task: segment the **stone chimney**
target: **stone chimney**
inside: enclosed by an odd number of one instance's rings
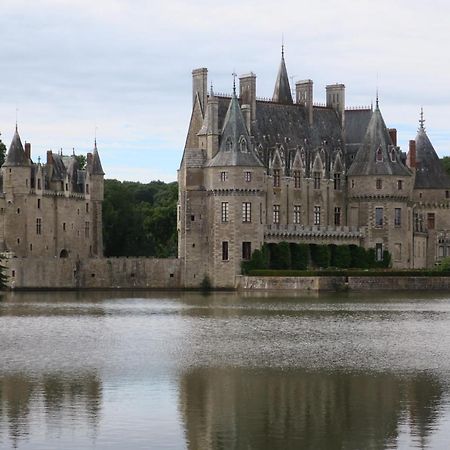
[[[26,142],[25,141],[25,145],[24,152],[25,150],[25,155],[27,159],[31,159],[31,144]]]
[[[296,103],[299,104],[304,105],[306,109],[309,124],[312,125],[313,121],[313,81],[309,79],[301,81],[295,83],[296,91]]]
[[[408,167],[412,168],[416,168],[417,164],[416,163],[416,141],[414,140],[410,140],[409,143],[409,151],[407,157],[407,163]]]
[[[393,128],[390,128],[389,130],[389,134],[392,142],[395,147],[397,147],[397,129]]]
[[[327,85],[326,88],[326,106],[335,110],[339,116],[341,120],[341,125],[344,130],[345,118],[345,85],[336,83],[337,84]]]
[[[47,165],[53,165],[53,160],[52,151],[50,150],[48,151],[47,152]]]
[[[192,70],[193,84],[193,104],[195,103],[195,99],[197,94],[198,94],[202,110],[204,116],[205,112],[207,95],[207,75],[208,71],[207,68],[200,68]]]
[[[241,105],[241,109],[243,116],[247,129],[248,133],[251,134],[250,130],[251,124],[251,109],[250,105],[246,104]]]
[[[250,72],[251,73],[240,76],[239,81],[239,88],[241,104],[250,106],[250,123],[256,120],[256,76],[254,73]],[[249,127],[248,131],[251,135],[251,131]]]

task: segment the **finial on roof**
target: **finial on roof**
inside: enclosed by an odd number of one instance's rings
[[[282,58],[284,58],[284,35],[282,32],[282,41],[281,50]]]
[[[18,132],[18,109],[16,106],[16,122],[15,131]]]
[[[73,146],[73,154],[72,152],[73,156],[75,156],[75,150]]]
[[[210,96],[212,97],[214,96],[213,85],[212,81],[211,80],[210,91]]]
[[[232,74],[233,78],[233,95],[236,96],[236,79],[237,75],[234,70]]]
[[[378,87],[377,85],[376,94],[376,109],[379,109],[379,94]]]
[[[94,149],[97,150],[97,141],[95,136],[94,143]]]
[[[424,123],[425,123],[424,115],[423,111],[423,107],[421,107],[420,118],[419,122],[420,126],[419,129],[425,131]]]
[[[38,164],[40,164],[41,158],[42,157],[38,156]]]

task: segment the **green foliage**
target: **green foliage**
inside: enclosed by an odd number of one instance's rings
[[[7,267],[2,264],[0,259],[0,289],[3,289],[7,287],[8,276],[6,274]]]
[[[75,159],[77,160],[79,166],[79,170],[81,170],[85,169],[86,165],[87,159],[85,155],[75,155]]]
[[[359,268],[364,269],[370,267],[369,256],[368,252],[362,247],[355,245],[350,245],[349,248],[351,260],[350,267],[355,268]]]
[[[351,253],[348,245],[340,245],[338,246],[330,246],[331,252],[331,266],[339,268],[347,268],[351,267],[352,258],[351,257]]]
[[[295,270],[304,270],[308,267],[309,253],[309,248],[307,244],[302,244],[293,243],[290,244],[291,260],[291,268]]]
[[[5,160],[6,154],[7,149],[6,148],[5,144],[3,143],[1,139],[0,140],[0,167],[2,166]]]
[[[450,157],[446,156],[447,157],[443,157],[442,160],[441,160],[445,170],[450,176]]]
[[[266,244],[260,249],[256,249],[253,253],[251,259],[248,261],[242,261],[242,274],[248,274],[251,270],[266,269],[269,267],[268,254],[268,250]]]
[[[291,266],[291,260],[290,247],[288,242],[282,242],[278,244],[270,244],[269,249],[270,247],[270,267],[274,269],[289,269]]]
[[[145,184],[134,182],[122,182],[115,180],[105,180],[105,199],[103,205],[103,229],[105,256],[148,256],[163,257],[176,256],[177,248],[176,210],[177,206],[178,187],[176,182],[166,184],[160,181],[155,181]]]
[[[439,272],[445,272],[443,273],[450,272],[450,257],[448,257],[443,259],[442,259],[439,266],[437,266],[435,270]]]
[[[330,263],[330,254],[331,254],[329,246],[326,245],[310,244],[310,249],[311,257],[313,264],[317,267],[321,268],[325,268],[329,267]]]

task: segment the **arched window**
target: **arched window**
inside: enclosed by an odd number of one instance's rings
[[[232,144],[233,146],[232,140],[229,136],[226,141],[226,151],[231,151],[232,149]]]
[[[378,147],[377,151],[376,152],[376,161],[378,162],[382,162],[383,160],[383,156],[381,147]]]
[[[247,151],[247,142],[245,138],[241,137],[240,142],[240,149],[241,153],[246,153]]]

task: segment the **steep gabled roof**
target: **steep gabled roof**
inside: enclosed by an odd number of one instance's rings
[[[92,172],[90,172],[94,175],[103,175],[105,174],[103,170],[98,151],[97,147],[97,143],[95,139],[95,144],[93,153]]]
[[[250,166],[255,167],[262,166],[262,164],[254,152],[252,143],[245,124],[238,100],[234,92],[225,118],[219,151],[209,163],[208,167],[231,166]]]
[[[292,104],[293,102],[287,71],[284,58],[284,52],[282,49],[282,56],[276,82],[272,99],[275,102],[286,104]]]
[[[11,144],[7,153],[5,161],[3,165],[4,167],[19,166],[30,166],[30,160],[26,157],[25,153],[20,137],[18,133],[17,126]]]
[[[414,186],[415,189],[450,189],[450,178],[444,168],[436,152],[427,135],[422,123],[419,129],[415,140],[416,142],[416,176]]]
[[[377,104],[375,109],[372,114],[363,142],[358,151],[349,169],[348,174],[353,176],[364,175],[385,175],[410,176],[411,172],[401,161],[400,156],[392,142],[383,118]]]

